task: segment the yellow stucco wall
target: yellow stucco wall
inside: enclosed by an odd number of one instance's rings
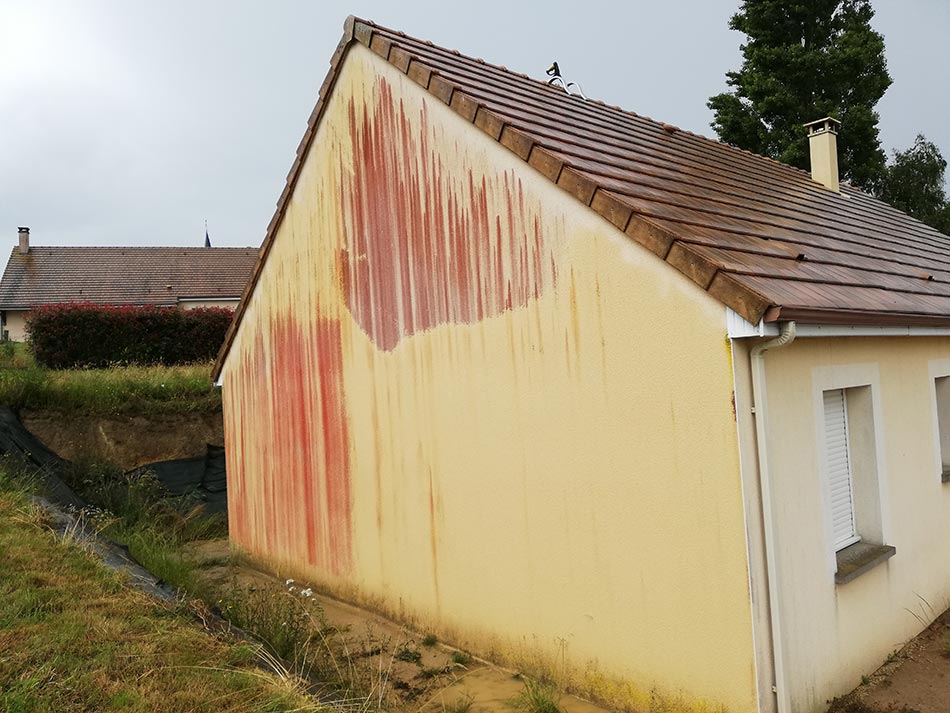
[[[859,685],[862,676],[876,669],[886,657],[950,604],[950,484],[941,484],[933,376],[950,374],[950,338],[900,337],[855,337],[834,339],[799,339],[788,347],[766,353],[769,431],[768,446],[778,543],[786,674],[794,712],[825,711],[826,701]],[[820,453],[822,444],[820,403],[822,390],[869,384],[873,402],[880,513],[883,519],[884,543],[896,547],[897,555],[848,584],[834,584],[836,565]]]
[[[755,672],[730,357],[722,306],[658,258],[639,247],[358,44],[351,48],[223,371],[231,525],[234,544],[280,569],[408,619],[464,647],[522,665],[545,667],[582,690],[646,709],[653,695],[698,710],[708,703],[737,711],[755,711]]]

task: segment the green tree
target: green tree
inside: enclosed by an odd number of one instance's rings
[[[748,36],[741,48],[743,63],[739,71],[726,73],[731,91],[712,96],[707,104],[714,113],[713,127],[721,140],[807,170],[810,152],[803,124],[830,115],[842,122],[838,139],[840,176],[854,184],[871,190],[878,185],[885,172],[886,159],[878,135],[878,114],[873,109],[891,83],[884,54],[884,38],[869,25],[874,13],[869,0],[744,0],[728,26]]]
[[[901,210],[945,233],[950,235],[950,207],[944,186],[947,163],[936,145],[919,133],[912,147],[902,152],[894,151],[893,159],[888,166],[878,192],[879,197]]]

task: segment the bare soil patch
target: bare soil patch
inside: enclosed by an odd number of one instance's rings
[[[380,672],[380,680],[412,711],[482,713],[494,711],[513,712],[512,703],[525,689],[525,683],[517,672],[506,670],[426,636],[424,632],[416,632],[377,614],[314,592],[312,597],[321,607],[327,623],[342,632],[351,655],[366,664],[369,669]],[[227,540],[214,540],[192,543],[185,548],[198,562],[197,572],[206,583],[219,590],[235,587],[273,587],[276,583],[298,593],[308,588],[308,583],[279,581],[274,577],[240,561],[232,561]],[[563,694],[556,702],[563,713],[606,713],[606,709],[571,695]]]
[[[890,656],[888,661],[851,694],[837,703],[831,710],[843,713],[950,713],[950,610],[942,615],[922,633],[903,648]]]

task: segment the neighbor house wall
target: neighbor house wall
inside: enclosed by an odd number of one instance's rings
[[[29,312],[24,310],[5,310],[5,322],[3,328],[8,331],[8,337],[10,341],[21,342],[26,341],[26,334],[25,323]]]
[[[722,306],[653,254],[640,247],[357,44],[347,57],[224,367],[223,377],[232,543],[275,568],[402,617],[461,646],[529,669],[543,669],[589,693],[645,708],[678,699],[684,710],[701,708],[704,701],[736,711],[756,710],[755,673],[731,363]]]
[[[861,676],[875,670],[890,652],[917,633],[950,604],[950,484],[942,484],[933,377],[950,373],[950,338],[894,337],[872,338],[851,337],[832,339],[798,339],[788,347],[765,354],[768,396],[768,451],[773,494],[786,678],[795,712],[806,713],[826,710],[828,700],[861,684]],[[836,561],[830,529],[830,512],[821,456],[823,446],[821,396],[824,389],[869,385],[875,431],[878,512],[883,528],[883,543],[897,548],[895,556],[846,584],[835,584]]]

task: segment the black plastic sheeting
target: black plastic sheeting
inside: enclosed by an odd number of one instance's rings
[[[151,472],[172,495],[191,495],[204,504],[206,513],[222,513],[227,511],[226,471],[224,447],[208,445],[204,456],[151,463],[136,469],[133,473]]]
[[[58,532],[69,531],[72,538],[79,538],[93,548],[110,568],[127,573],[133,585],[150,594],[172,601],[178,598],[177,592],[139,565],[131,556],[127,547],[105,540],[75,512],[86,508],[86,503],[61,480],[60,474],[70,464],[49,449],[24,427],[14,412],[8,406],[0,406],[0,458],[9,458],[34,471],[36,476],[43,481],[51,502],[41,498],[33,498],[50,512],[54,528]],[[208,445],[205,456],[150,464],[135,471],[148,470],[155,474],[170,492],[176,495],[192,494],[206,505],[206,512],[213,513],[227,511],[224,447]]]
[[[14,412],[8,406],[0,406],[0,455],[7,458],[13,458],[28,466],[34,466],[38,477],[42,478],[51,498],[62,505],[82,508],[86,504],[58,477],[67,462],[47,448],[24,427]]]
[[[172,495],[192,495],[198,502],[203,503],[207,513],[223,513],[227,511],[226,472],[224,448],[208,444],[205,455],[199,457],[157,462],[135,469],[132,473],[152,472]],[[62,505],[83,508],[86,504],[58,477],[68,463],[50,450],[24,427],[16,415],[9,407],[0,406],[0,456],[14,458],[36,469],[37,475],[43,479],[51,498]]]

